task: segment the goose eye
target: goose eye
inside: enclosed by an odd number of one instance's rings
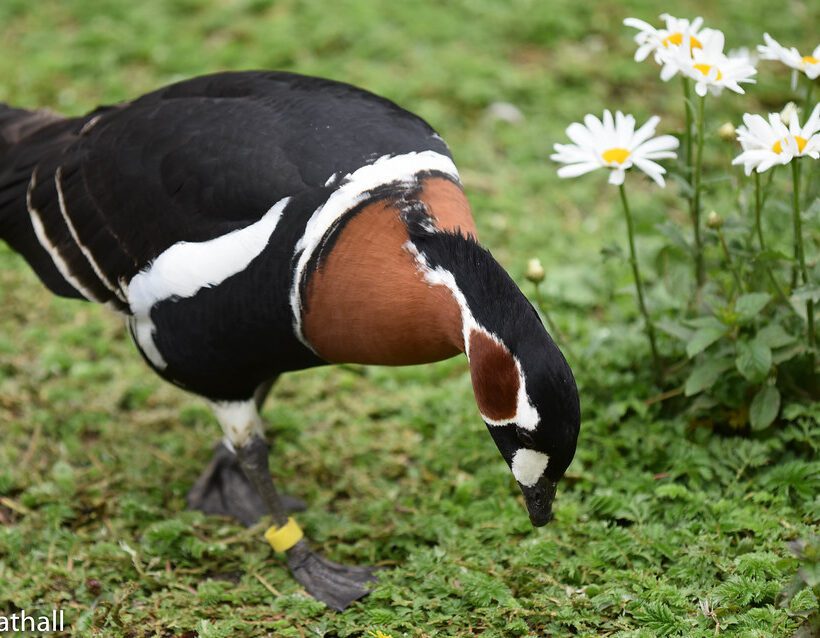
[[[535,441],[531,433],[525,430],[519,429],[517,432],[518,440],[526,447],[532,449],[535,445]]]

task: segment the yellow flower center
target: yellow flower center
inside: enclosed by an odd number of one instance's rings
[[[800,136],[794,136],[794,140],[797,142],[798,152],[802,152],[806,146],[807,140]],[[774,143],[772,147],[772,151],[779,155],[782,151],[782,144],[780,139]]]
[[[694,68],[701,72],[704,76],[708,76],[713,67],[714,66],[708,64],[698,63],[699,64],[694,64]],[[718,68],[717,73],[715,80],[721,80],[723,76],[721,72]]]
[[[671,34],[662,40],[663,46],[667,48],[671,45],[680,46],[683,41],[683,34],[679,32],[676,32]],[[697,48],[701,49],[703,48],[701,42],[695,37],[690,35],[690,50],[693,50]]]
[[[806,64],[817,64],[820,60],[817,58],[813,56],[805,56],[802,58],[802,62]]]
[[[616,163],[619,164],[623,164],[629,157],[630,153],[627,149],[616,147],[607,150],[602,153],[602,159],[608,164]]]

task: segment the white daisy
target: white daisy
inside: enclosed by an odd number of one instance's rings
[[[674,17],[668,14],[661,14],[660,18],[665,21],[665,28],[657,29],[651,25],[637,18],[627,18],[623,21],[624,25],[635,28],[639,31],[634,38],[635,42],[639,45],[635,55],[635,60],[640,62],[646,59],[650,53],[654,52],[656,62],[660,63],[659,50],[680,46],[688,35],[690,46],[699,49],[702,45],[699,38],[702,34],[701,27],[704,19],[698,17],[691,21]],[[704,28],[704,32],[709,30]]]
[[[659,53],[665,65],[679,71],[695,81],[695,91],[700,96],[706,96],[707,90],[718,96],[725,87],[737,93],[744,93],[740,82],[756,82],[751,77],[757,73],[749,59],[744,57],[730,58],[723,53],[724,35],[720,30],[711,30],[708,36],[704,38],[701,49],[684,46],[665,49]],[[667,80],[672,76],[665,77],[663,70],[661,74],[662,79]]]
[[[673,150],[679,146],[678,139],[670,135],[652,138],[660,118],[655,115],[636,131],[634,116],[616,112],[614,119],[610,111],[605,110],[602,121],[590,114],[584,116],[584,124],[573,123],[565,130],[573,144],[554,144],[555,153],[549,157],[555,161],[567,165],[557,169],[560,178],[575,177],[599,168],[610,168],[609,184],[619,185],[623,183],[626,171],[634,165],[644,172],[663,188],[665,184],[662,175],[667,171],[653,160],[677,157]]]
[[[759,115],[743,114],[744,126],[738,127],[737,133],[743,152],[732,161],[734,165],[743,164],[746,174],[750,175],[753,169],[761,173],[776,165],[785,165],[796,157],[808,156],[814,159],[820,159],[820,104],[816,104],[804,127],[800,126],[798,117],[792,117],[787,127],[778,113],[769,114],[768,121]]]
[[[789,101],[784,107],[781,111],[780,116],[781,120],[788,125],[793,118],[799,118],[799,110],[795,102]]]
[[[820,44],[815,48],[811,55],[805,56],[801,56],[797,49],[793,47],[787,49],[781,45],[766,32],[764,38],[765,44],[757,47],[762,59],[771,60],[778,60],[791,68],[804,73],[813,80],[820,76]]]

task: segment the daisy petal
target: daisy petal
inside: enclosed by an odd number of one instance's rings
[[[658,137],[650,139],[634,149],[634,153],[643,155],[660,151],[671,151],[679,147],[679,140],[675,137],[671,135],[663,135]]]
[[[591,114],[587,114],[584,118],[584,123],[594,138],[599,139],[603,131],[603,126],[601,122],[598,118]]]
[[[589,129],[581,124],[579,123],[573,123],[566,129],[566,133],[570,140],[579,146],[588,146],[594,143],[594,138]]]
[[[643,62],[655,48],[655,43],[647,43],[641,45],[636,51],[634,58],[636,62]]]
[[[619,185],[623,184],[625,177],[625,170],[618,168],[612,170],[608,179],[608,183],[614,185]]]
[[[580,163],[563,166],[558,169],[557,173],[560,178],[567,178],[576,177],[585,174],[601,167],[597,162],[587,162],[585,163]]]
[[[652,32],[657,30],[645,21],[635,18],[630,17],[623,20],[623,25],[630,27],[635,28],[641,31],[647,31]]]
[[[662,166],[650,160],[639,158],[635,158],[635,165],[645,173],[660,186],[665,188],[665,182],[662,176],[666,171]]]
[[[647,140],[654,135],[656,127],[660,121],[660,117],[656,116],[653,116],[634,133],[632,140],[633,147],[638,147]]]

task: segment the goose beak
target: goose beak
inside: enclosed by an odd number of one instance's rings
[[[540,527],[545,525],[552,520],[553,516],[552,509],[552,503],[554,499],[558,482],[551,481],[543,476],[533,486],[526,486],[519,483],[520,488],[523,493],[531,522],[536,527]]]

